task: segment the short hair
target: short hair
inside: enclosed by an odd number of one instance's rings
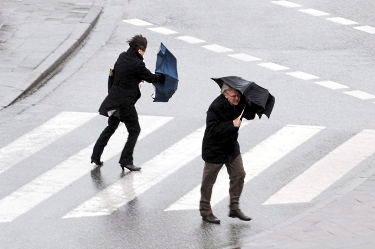
[[[224,94],[224,92],[229,91],[227,90],[231,91],[232,90],[236,90],[225,83],[224,82],[221,89],[221,93]]]
[[[129,46],[137,50],[139,49],[144,50],[146,50],[147,46],[147,40],[144,36],[140,35],[136,35],[129,40],[126,42],[130,45]]]

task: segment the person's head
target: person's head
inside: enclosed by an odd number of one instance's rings
[[[240,100],[241,94],[238,90],[234,89],[228,85],[224,83],[221,89],[221,92],[230,103],[231,104],[235,106],[238,105],[238,104]]]
[[[140,35],[137,35],[131,38],[131,39],[127,41],[130,47],[134,49],[143,56],[146,50],[147,46],[147,40],[144,36]]]

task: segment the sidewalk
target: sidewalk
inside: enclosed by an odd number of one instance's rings
[[[60,1],[56,0],[0,0],[0,73],[1,77],[0,84],[0,111],[8,106],[23,94],[28,91],[41,82],[55,69],[76,49],[91,30],[101,13],[105,0],[81,0],[77,1],[71,0]]]
[[[282,224],[265,233],[259,235],[236,248],[247,249],[267,249],[271,248],[284,249],[329,249],[333,248],[358,249],[371,249],[375,248],[375,176],[372,176],[363,183],[347,194],[327,205],[295,218],[287,224]]]

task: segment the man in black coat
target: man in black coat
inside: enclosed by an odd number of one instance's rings
[[[122,169],[126,168],[132,171],[137,171],[142,168],[133,165],[133,152],[139,135],[141,130],[138,119],[138,115],[135,106],[136,103],[141,96],[139,84],[144,81],[152,83],[164,83],[166,77],[161,74],[153,74],[147,69],[143,60],[143,56],[146,51],[147,45],[147,39],[141,35],[136,35],[128,41],[130,47],[127,51],[120,54],[113,68],[114,77],[112,87],[111,85],[107,96],[104,100],[99,109],[99,114],[109,117],[108,121],[108,125],[103,131],[95,144],[91,158],[91,162],[100,166],[104,163],[100,159],[104,149],[110,138],[116,130],[120,122],[124,123],[128,132],[128,138],[121,155],[119,162]]]
[[[243,116],[247,119],[254,119],[255,115],[255,109],[251,106],[250,102],[245,99],[238,90],[236,90],[225,84],[223,84],[220,95],[214,100],[207,111],[206,126],[202,146],[202,157],[205,162],[203,173],[201,188],[200,211],[203,220],[207,222],[219,224],[220,220],[214,216],[210,204],[213,186],[220,170],[225,163],[230,179],[229,195],[230,194],[229,216],[233,218],[237,218],[248,221],[252,219],[242,213],[239,207],[239,200],[244,184],[245,174],[239,144],[237,140],[239,127],[241,126],[241,114],[244,109]]]

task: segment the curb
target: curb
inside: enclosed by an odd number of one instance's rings
[[[0,107],[0,111],[14,103],[30,91],[44,80],[74,52],[88,35],[91,31],[95,25],[102,12],[103,8],[102,6],[93,6],[65,41],[59,46],[43,61],[37,66],[37,68],[19,83],[17,85],[2,101],[3,102]]]

